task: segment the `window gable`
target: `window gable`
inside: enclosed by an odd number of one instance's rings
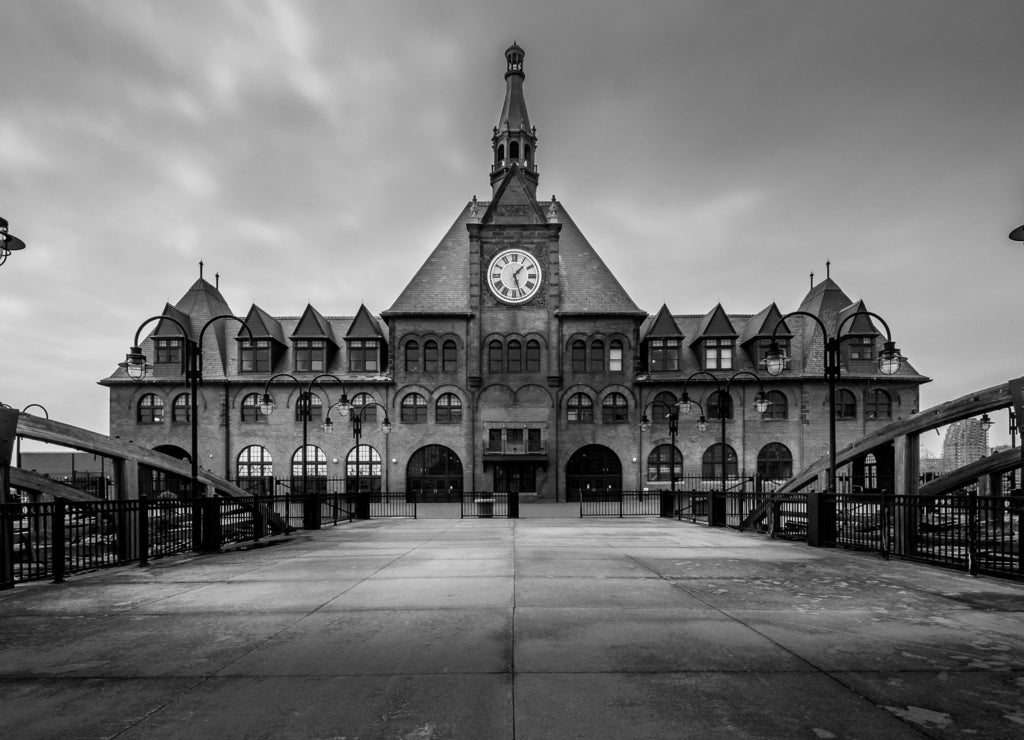
[[[380,344],[379,340],[361,339],[348,340],[349,372],[378,372],[380,365]]]

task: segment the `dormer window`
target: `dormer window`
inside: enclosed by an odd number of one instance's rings
[[[679,368],[680,348],[681,343],[679,339],[650,339],[649,344],[649,371],[654,372],[678,372]]]
[[[296,372],[323,372],[326,368],[326,340],[294,340],[293,347],[295,361],[294,365]]]
[[[704,348],[704,369],[709,370],[728,370],[733,368],[733,340],[730,338],[709,338],[704,340],[703,344]]]
[[[272,364],[271,343],[269,339],[261,339],[257,340],[239,340],[239,372],[244,373],[270,373]]]
[[[182,360],[182,355],[183,339],[155,339],[155,364],[181,364]]]
[[[843,339],[843,345],[846,350],[848,361],[863,361],[874,362],[876,359],[875,346],[875,338],[871,336],[853,336]]]
[[[349,372],[377,372],[379,367],[379,342],[375,340],[349,340],[348,344],[349,362]]]

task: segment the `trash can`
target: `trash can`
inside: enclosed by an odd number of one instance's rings
[[[494,499],[475,499],[474,502],[477,508],[477,516],[480,518],[492,518],[493,516]]]

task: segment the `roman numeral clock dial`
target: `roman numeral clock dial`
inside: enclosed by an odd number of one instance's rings
[[[497,299],[508,304],[519,304],[527,302],[538,294],[542,277],[542,272],[538,261],[527,251],[520,249],[506,249],[501,251],[491,260],[487,272],[487,280],[490,290]]]

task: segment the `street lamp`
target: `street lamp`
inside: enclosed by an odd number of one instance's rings
[[[277,407],[269,391],[270,385],[276,378],[285,377],[291,379],[300,390],[297,402],[300,406],[302,421],[302,442],[301,451],[302,473],[303,527],[307,529],[320,529],[319,502],[319,490],[310,495],[308,491],[308,462],[307,458],[308,438],[308,424],[311,414],[312,387],[322,378],[332,378],[342,386],[341,398],[332,406],[338,406],[339,414],[344,417],[351,413],[352,407],[344,391],[344,383],[338,376],[328,373],[322,373],[311,379],[303,390],[301,381],[288,373],[277,373],[267,380],[259,406],[260,412],[269,417]],[[330,420],[328,414],[323,426],[325,433],[330,433]]]
[[[252,333],[247,323],[239,317],[227,313],[211,317],[199,330],[198,338],[194,340],[189,337],[189,329],[180,321],[173,316],[161,315],[151,317],[141,323],[136,332],[133,344],[124,362],[118,365],[125,370],[129,378],[135,381],[142,381],[152,368],[140,346],[140,336],[144,327],[154,321],[167,321],[175,325],[181,332],[183,352],[182,363],[189,389],[190,403],[191,443],[190,466],[190,496],[197,496],[199,491],[198,470],[198,390],[202,382],[202,345],[206,330],[220,319],[229,319],[240,322],[252,341]]]
[[[777,333],[788,318],[799,315],[811,318],[821,329],[824,346],[824,376],[828,384],[829,420],[829,463],[827,484],[829,491],[835,492],[836,472],[836,450],[835,409],[836,387],[841,370],[840,349],[844,326],[859,316],[873,317],[882,323],[886,333],[886,340],[877,362],[878,369],[881,374],[889,376],[896,374],[901,366],[903,358],[891,338],[891,333],[886,321],[876,314],[865,310],[857,311],[844,318],[840,323],[834,336],[829,336],[827,328],[820,318],[814,314],[798,310],[782,316],[778,321],[773,331],[772,340],[765,362],[767,372],[773,376],[779,376],[784,370],[789,361],[776,340]]]
[[[676,488],[676,471],[675,467],[676,447],[676,443],[678,431],[678,409],[677,404],[673,404],[666,415],[669,425],[670,442],[671,450],[670,473],[670,491],[675,492]],[[655,399],[646,404],[643,410],[641,418],[640,429],[641,433],[649,431],[651,427],[651,422],[647,415],[647,409],[659,401]],[[643,449],[641,443],[641,455]]]
[[[1012,230],[1008,235],[1010,239],[1015,241],[1024,242],[1024,224]]]
[[[981,430],[987,433],[992,427],[993,423],[990,417],[985,412],[982,416],[979,422]]]
[[[718,412],[720,421],[721,487],[723,497],[727,489],[727,481],[726,404],[731,408],[730,388],[734,380],[741,377],[750,377],[759,383],[759,390],[755,397],[754,408],[760,415],[768,410],[771,403],[765,393],[761,379],[757,374],[744,370],[737,371],[727,378],[723,386],[721,378],[705,370],[701,370],[690,375],[684,382],[683,391],[678,406],[682,413],[689,414],[694,404],[690,399],[686,390],[690,381],[699,376],[707,377],[715,384],[718,400]],[[709,518],[709,525],[713,526],[723,519],[719,510],[724,502],[724,497],[713,509]],[[702,432],[706,431],[708,423],[703,412],[697,422],[698,430]]]
[[[4,264],[9,256],[15,251],[23,250],[26,246],[25,242],[14,235],[9,233],[8,228],[8,221],[0,216],[0,267]]]
[[[384,412],[384,418],[381,424],[381,431],[385,436],[389,435],[393,428],[387,414],[387,409],[381,404],[375,401],[370,401],[360,406],[355,413],[347,414],[342,412],[342,416],[350,415],[354,440],[354,447],[356,455],[355,468],[355,503],[356,507],[355,514],[358,519],[369,519],[369,497],[364,498],[360,489],[360,468],[359,451],[363,418],[363,414],[367,408],[380,407]],[[327,409],[325,421],[323,423],[323,431],[330,435],[333,431],[333,423],[330,418],[330,410],[333,406]],[[345,459],[346,481],[346,491],[347,489],[347,455]],[[350,410],[354,411],[351,406]]]

